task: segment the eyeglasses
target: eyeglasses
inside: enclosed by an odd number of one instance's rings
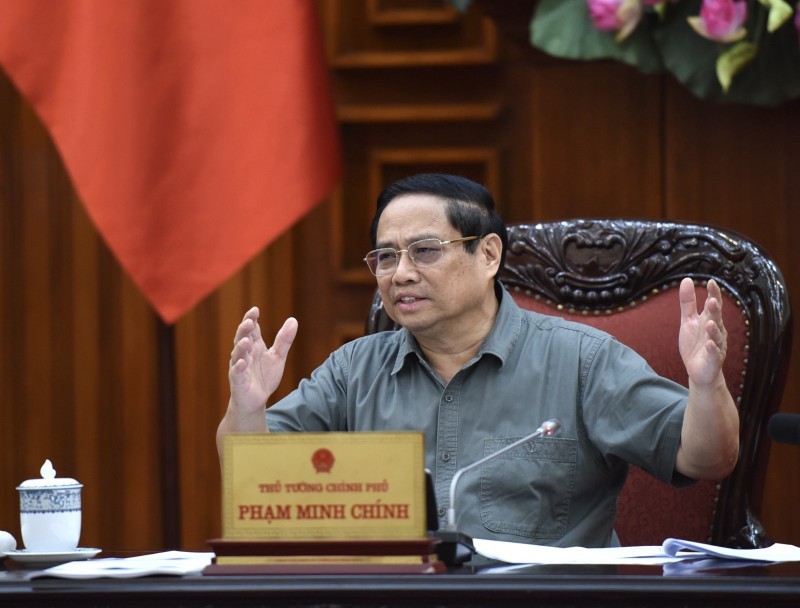
[[[478,236],[470,236],[461,238],[444,241],[434,238],[425,239],[409,244],[407,249],[381,248],[369,252],[364,259],[372,273],[376,276],[385,276],[395,272],[400,260],[401,254],[406,253],[417,266],[426,267],[433,265],[444,256],[444,246],[451,244],[469,241],[482,238]]]

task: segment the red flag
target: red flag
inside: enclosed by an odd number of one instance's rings
[[[312,0],[3,0],[0,4],[0,62],[49,129],[89,215],[120,262],[166,322],[173,322],[223,282],[327,195],[340,175],[340,148],[320,34]]]

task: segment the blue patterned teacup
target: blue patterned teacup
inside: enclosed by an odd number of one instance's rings
[[[82,484],[71,478],[55,478],[55,471],[48,459],[41,469],[42,478],[28,480],[16,487],[20,494],[21,534],[26,550],[33,552],[69,552],[77,548],[81,530],[81,492]]]

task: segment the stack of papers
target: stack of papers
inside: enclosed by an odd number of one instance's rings
[[[184,575],[200,573],[203,569],[211,563],[214,553],[206,552],[193,552],[170,551],[127,558],[115,558],[93,559],[82,561],[74,561],[31,573],[30,578],[49,576],[74,579],[111,578],[128,578],[155,575]]]
[[[777,543],[767,548],[759,549],[733,549],[691,541],[669,538],[661,545],[606,548],[592,548],[576,547],[562,548],[480,539],[474,539],[474,545],[478,553],[489,558],[513,564],[607,564],[656,565],[704,557],[731,560],[740,560],[770,563],[792,561],[800,561],[800,547]]]

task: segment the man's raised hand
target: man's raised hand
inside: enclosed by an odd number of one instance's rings
[[[679,339],[679,348],[690,380],[700,386],[707,386],[718,380],[727,351],[727,333],[722,320],[722,300],[720,286],[711,278],[707,285],[707,296],[702,310],[698,312],[694,286],[691,279],[685,277],[680,285],[679,294],[681,314],[681,321]]]
[[[231,405],[246,415],[263,409],[269,396],[277,389],[283,374],[288,353],[297,333],[298,325],[296,319],[292,318],[287,319],[277,334],[272,346],[268,347],[264,340],[258,323],[259,311],[258,307],[252,307],[244,316],[236,331],[229,366],[229,378],[231,394]]]

